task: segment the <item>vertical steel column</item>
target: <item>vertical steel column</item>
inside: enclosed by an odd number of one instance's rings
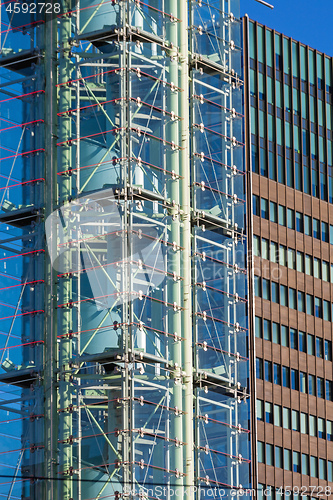
[[[45,247],[45,294],[44,367],[45,427],[44,431],[45,435],[44,474],[46,479],[44,485],[43,497],[49,500],[57,500],[57,433],[58,429],[57,422],[57,394],[56,383],[57,353],[57,310],[56,273],[52,266],[48,249]],[[56,37],[57,19],[48,19],[44,26],[44,42],[45,52],[44,56],[45,74],[45,194],[45,219],[53,212],[56,201],[57,189],[57,181],[55,156],[56,146],[56,83],[55,79],[56,71]],[[54,250],[57,244],[55,236],[50,243]],[[56,234],[53,227],[52,235]]]
[[[176,178],[170,180],[170,196],[172,205],[169,211],[171,218],[170,240],[180,247],[180,221],[179,217],[180,187],[179,177],[180,167],[180,160],[178,147],[179,141],[179,133],[178,120],[170,120],[168,130],[168,140],[171,144],[171,151],[167,158],[170,163],[169,170],[174,172]],[[172,406],[180,411],[182,410],[182,341],[175,338],[171,340],[170,350],[174,367],[174,382],[172,392]],[[178,29],[177,22],[170,19],[167,29],[167,37],[170,48],[168,52],[169,64],[169,81],[179,88],[178,45]],[[178,308],[182,305],[181,290],[181,285],[179,280],[170,281],[168,288],[169,303],[175,305],[169,312],[169,327],[171,332],[181,337],[181,326],[182,313]],[[176,471],[176,477],[174,483],[176,487],[181,487],[183,480],[181,474],[183,470],[183,452],[182,445],[174,447],[170,457],[171,461],[170,465],[171,469]],[[182,416],[176,412],[171,416],[171,437],[182,442]],[[170,270],[177,276],[181,276],[181,251],[178,247],[169,253]],[[168,95],[169,110],[178,116],[178,91],[170,87]],[[177,11],[177,0],[170,0],[170,14],[176,15]]]
[[[72,403],[71,384],[69,371],[70,371],[69,363],[72,357],[72,339],[65,334],[72,330],[72,309],[69,305],[72,295],[72,278],[67,275],[60,278],[59,287],[59,300],[61,304],[67,304],[61,310],[61,322],[60,329],[62,336],[60,343],[59,360],[60,379],[59,384],[59,405],[61,409],[66,409],[59,414],[60,450],[59,463],[63,476],[59,490],[61,500],[70,500],[73,496],[73,483],[71,478],[73,466],[72,445],[69,438],[72,434],[72,414],[67,409]],[[62,112],[71,109],[71,100],[72,94],[71,89],[66,82],[70,79],[70,49],[69,40],[71,36],[71,17],[63,16],[60,21],[60,48],[59,71],[59,83],[64,84],[59,86],[59,111]],[[71,117],[66,113],[61,115],[58,132],[60,145],[58,155],[60,159],[61,171],[68,171],[72,165],[72,154],[70,142],[71,136]],[[60,192],[60,203],[67,203],[72,193],[72,177],[67,174],[61,177]],[[65,272],[71,270],[71,254],[68,253]],[[65,11],[70,11],[71,3],[70,0],[63,3]],[[81,147],[78,141],[77,148]]]
[[[182,273],[183,271],[182,294],[184,311],[182,317],[182,337],[184,337],[183,364],[185,374],[184,379],[184,409],[185,413],[184,428],[185,454],[184,452],[186,480],[187,486],[194,486],[194,439],[193,406],[194,397],[193,392],[193,343],[191,287],[191,211],[190,162],[189,139],[190,129],[189,116],[189,49],[188,28],[189,2],[185,0],[179,0],[178,4],[179,32],[180,60],[181,69],[180,80],[180,86],[183,91],[179,93],[179,112],[181,119],[179,123],[180,133],[180,144],[182,148],[179,154],[180,174],[182,178],[181,183],[181,216],[182,221],[181,242],[183,248]],[[189,500],[194,498],[194,490],[189,488],[187,496]]]

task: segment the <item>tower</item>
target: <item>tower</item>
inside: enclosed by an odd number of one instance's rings
[[[3,446],[12,459],[9,483],[2,484],[2,494],[31,498],[88,500],[94,498],[172,498],[176,489],[191,498],[204,498],[210,489],[217,499],[250,486],[247,289],[242,59],[242,32],[237,1],[201,2],[82,1],[75,3],[69,1],[52,5],[53,11],[29,15],[11,4],[3,4],[2,53],[0,77],[2,129],[1,143],[3,200],[0,221],[6,237],[0,248],[5,262],[20,261],[13,277],[5,267],[2,276],[9,283],[2,307],[2,390],[1,423],[10,438]]]

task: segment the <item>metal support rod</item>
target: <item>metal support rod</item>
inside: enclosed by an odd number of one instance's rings
[[[254,0],[261,4],[269,8],[274,9],[274,6],[263,0]]]

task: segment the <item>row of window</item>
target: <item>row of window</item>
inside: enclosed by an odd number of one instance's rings
[[[270,444],[258,441],[258,461],[262,463],[298,473],[325,480],[333,481],[333,462],[310,455],[302,453]]]
[[[273,341],[273,343],[292,348],[311,355],[315,355],[328,361],[332,361],[332,342],[330,341],[302,331],[298,331],[294,328],[279,324],[257,316],[255,318],[255,336],[264,340]]]
[[[298,78],[311,84],[317,83],[318,88],[324,90],[326,85],[326,92],[332,92],[332,84],[331,71],[332,63],[331,58],[299,43],[279,33],[275,33],[270,29],[250,21],[249,26],[250,39],[256,43],[251,43],[249,47],[251,59],[258,60],[258,63],[273,68],[275,62],[276,71],[282,71],[294,78]],[[291,68],[291,60],[292,62],[292,71]]]
[[[313,493],[320,493],[330,496],[331,494],[331,489],[328,485],[321,493],[321,490],[319,487],[312,487],[312,492],[307,487],[303,486],[290,486],[291,489],[287,490],[283,490],[282,487],[278,488],[269,485],[265,486],[264,484],[260,483],[258,485],[257,500],[282,500],[287,497],[291,500],[314,500],[316,499],[305,494],[305,492]],[[318,497],[315,498],[318,500]]]
[[[276,69],[275,73],[272,65],[273,61],[264,63],[265,62],[258,61],[259,83],[260,90],[265,89],[265,77],[267,77],[267,87],[269,90],[272,85],[270,81],[272,79],[275,83],[283,81],[288,87],[292,87],[312,96],[316,98],[316,90],[319,99],[324,101],[324,89],[326,89],[326,102],[332,102],[332,86],[327,83],[325,85],[323,79],[318,77],[317,80],[313,77],[313,81],[309,81],[306,75],[302,78],[290,74],[290,67],[288,62],[283,73],[281,60],[282,59],[281,55],[276,54],[275,61]],[[255,78],[257,69],[255,57],[250,57],[250,71],[252,82],[256,83]],[[252,84],[251,88],[252,94],[256,89],[256,85]],[[273,96],[273,92],[268,96],[271,102]],[[317,87],[315,84],[315,79],[317,82]],[[297,112],[297,102],[295,107]]]
[[[333,226],[325,222],[302,213],[278,204],[265,198],[253,195],[253,214],[262,218],[305,234],[314,238],[333,244]]]
[[[268,423],[291,430],[330,441],[333,441],[333,421],[324,419],[316,416],[305,413],[275,404],[257,399],[257,420]]]
[[[333,307],[329,301],[295,289],[255,275],[254,285],[255,283],[255,296],[290,308],[331,322],[331,310]]]
[[[250,45],[250,67],[250,82],[251,105],[256,105],[258,100],[259,111],[251,109],[251,127],[254,135],[266,139],[290,151],[295,159],[286,160],[286,171],[284,175],[284,160],[277,159],[278,166],[275,165],[275,158],[269,158],[260,150],[260,168],[275,180],[278,171],[279,182],[286,183],[290,186],[327,201],[333,202],[333,178],[327,175],[327,166],[332,166],[332,148],[329,131],[332,127],[332,91],[331,60],[276,34],[271,35],[268,30],[262,32],[260,27],[250,27],[250,37],[257,42]],[[258,154],[252,163],[255,171],[259,168]],[[269,115],[276,111],[276,117]],[[266,105],[268,109],[268,117],[266,111]],[[328,130],[326,139],[326,130],[326,126]],[[301,156],[300,161],[297,155]],[[311,134],[309,129],[311,124]]]
[[[294,249],[267,239],[254,235],[253,238],[253,251],[254,255],[278,264],[282,266],[286,266],[291,269],[295,270],[325,281],[333,283],[333,264],[331,264],[327,261],[314,257],[301,251],[297,251]]]
[[[323,161],[318,162],[316,158],[311,157],[311,163],[310,161],[308,148],[309,140],[309,131],[304,128],[300,129],[299,125],[294,125],[294,133],[299,135],[302,129],[303,154],[302,156],[298,148],[293,151],[291,147],[286,146],[286,152],[284,155],[283,141],[281,140],[282,132],[282,119],[278,117],[279,108],[277,108],[277,123],[279,132],[277,140],[270,136],[274,128],[275,117],[268,115],[269,129],[268,152],[266,148],[266,138],[259,137],[260,147],[257,146],[258,133],[251,133],[251,147],[252,169],[253,172],[290,187],[326,201],[333,203],[333,169],[332,165],[328,165]],[[256,111],[252,106],[251,111],[251,124],[256,123]],[[265,121],[266,112],[259,111],[259,116],[260,122]],[[330,156],[332,156],[332,142],[326,141]],[[319,137],[320,144],[325,143],[324,137]],[[333,136],[332,132],[328,131],[329,138]],[[315,140],[315,134],[311,133],[312,140]],[[319,126],[319,134],[323,127]],[[311,122],[311,132],[314,124]],[[256,131],[252,126],[252,132]],[[278,151],[276,156],[275,149]],[[296,117],[294,114],[294,123]],[[302,122],[307,121],[303,119]]]
[[[286,366],[257,357],[256,360],[256,378],[269,382],[307,394],[331,401],[333,401],[333,381],[317,376]]]

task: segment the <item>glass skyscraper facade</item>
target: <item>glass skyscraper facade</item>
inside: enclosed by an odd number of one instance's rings
[[[250,87],[252,171],[262,176],[319,199],[333,204],[332,138],[332,58],[272,30],[251,22],[249,22],[249,77]]]
[[[244,157],[244,89],[242,75],[242,28],[237,0],[185,2],[154,0],[148,3],[137,1],[66,1],[32,11],[21,4],[2,3],[1,20],[0,97],[1,113],[0,314],[0,498],[81,500],[113,498],[227,498],[250,486],[250,469],[249,382],[246,199]]]
[[[333,97],[332,80],[332,58],[246,18],[244,22],[246,104],[246,163],[250,181],[248,185],[248,202],[251,209],[249,236],[249,250],[252,254],[253,291],[250,298],[253,302],[253,313],[250,318],[256,368],[256,409],[252,406],[252,414],[256,416],[257,438],[254,445],[258,459],[257,471],[260,497],[265,497],[271,490],[271,497],[280,498],[287,489],[295,499],[302,494],[310,498],[322,492],[329,495],[333,482],[332,389],[333,379],[332,356],[333,253],[332,116]]]

